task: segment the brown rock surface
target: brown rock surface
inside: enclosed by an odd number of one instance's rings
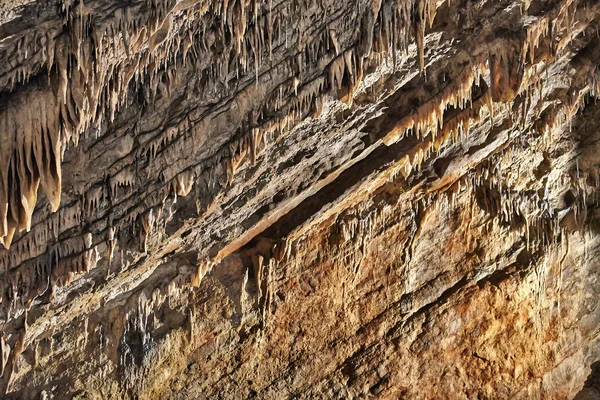
[[[583,0],[0,0],[0,235],[0,390],[8,399],[188,399],[217,398],[600,399],[598,363],[600,359],[600,193],[600,72],[600,1]]]

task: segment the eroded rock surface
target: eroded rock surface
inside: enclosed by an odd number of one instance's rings
[[[154,399],[248,398],[599,399],[597,363],[600,359],[600,216],[597,206],[600,195],[600,38],[600,1],[587,0],[197,0],[5,0],[0,2],[0,205],[0,389],[5,398]]]

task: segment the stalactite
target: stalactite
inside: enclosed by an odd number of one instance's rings
[[[140,247],[140,251],[146,253],[148,250],[147,246],[148,242],[148,238],[152,232],[157,218],[155,210],[151,208],[142,214],[140,218]]]
[[[98,186],[89,189],[85,194],[85,207],[84,205],[85,212],[89,217],[93,216],[100,206],[104,192],[104,188],[102,186]]]
[[[205,275],[210,272],[213,266],[213,262],[208,260],[199,262],[196,268],[191,280],[190,285],[192,287],[199,287]]]
[[[132,187],[135,182],[135,176],[133,171],[129,168],[125,168],[110,178],[109,182],[110,186],[110,190],[111,198],[117,198],[118,194],[118,188],[125,188]]]
[[[179,196],[187,196],[192,189],[194,182],[194,176],[193,171],[187,170],[177,175],[175,183],[175,193]]]

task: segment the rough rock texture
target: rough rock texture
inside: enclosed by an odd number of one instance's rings
[[[600,38],[600,0],[0,0],[0,239],[0,391],[7,398],[152,399],[251,398],[598,399],[600,347],[600,155]]]

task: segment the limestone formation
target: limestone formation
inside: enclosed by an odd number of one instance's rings
[[[381,398],[386,399],[600,399],[597,377],[600,357],[600,141],[600,0],[1,0],[0,13],[0,393],[7,399]]]

